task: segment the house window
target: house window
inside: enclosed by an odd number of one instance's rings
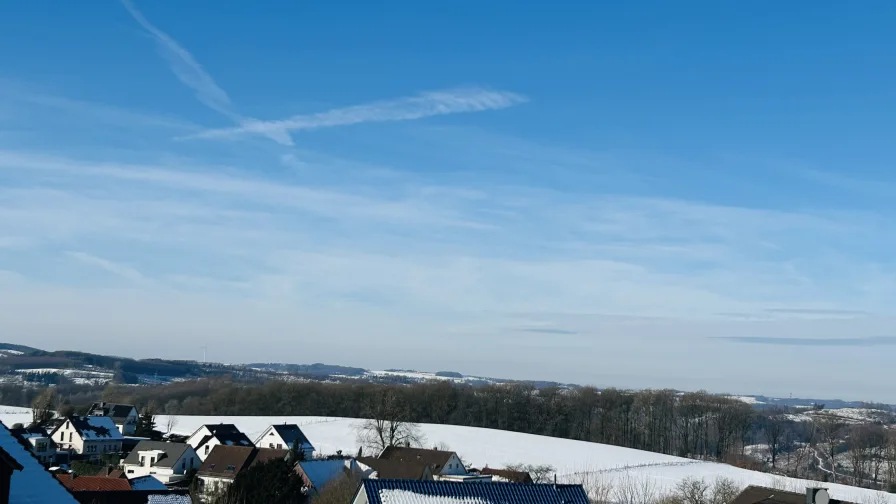
[[[235,466],[233,465],[228,465],[226,469],[228,471],[235,471]]]
[[[186,460],[182,460],[182,468],[181,466],[182,471],[185,470],[186,466]]]
[[[134,472],[134,470],[132,469],[128,469],[127,472],[129,474],[133,474]]]
[[[282,444],[278,443],[277,445],[277,449],[282,449]]]
[[[150,460],[150,465],[153,465],[155,463],[156,459],[155,457],[151,457]]]
[[[60,441],[63,442],[65,441],[65,434],[63,431],[60,435]]]
[[[145,465],[145,456],[140,456],[140,464],[141,466]]]
[[[73,433],[69,432],[69,437],[68,442],[71,443],[72,441],[72,434]]]
[[[206,455],[209,454],[210,448],[209,444],[208,446],[207,444],[205,447],[205,453]]]
[[[273,449],[274,447],[274,443],[269,443],[269,448]]]

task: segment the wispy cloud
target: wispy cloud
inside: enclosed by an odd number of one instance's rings
[[[480,88],[464,88],[426,92],[413,96],[334,109],[320,113],[305,115],[297,115],[286,119],[271,121],[250,120],[237,127],[207,130],[184,138],[232,138],[247,134],[276,135],[284,141],[283,132],[305,130],[373,122],[382,122],[412,120],[441,115],[476,112],[501,109],[527,102],[527,97],[512,92],[491,90]],[[292,145],[291,140],[283,144]]]
[[[545,334],[554,335],[575,335],[579,333],[576,331],[562,329],[550,328],[525,328],[520,330],[525,332]]]
[[[147,278],[137,270],[129,266],[102,258],[88,253],[77,251],[68,251],[68,256],[81,262],[101,269],[130,281],[137,283],[147,282]]]
[[[862,316],[869,315],[868,312],[861,310],[837,309],[823,308],[771,308],[769,309],[765,309],[766,312],[775,314],[796,315],[816,315],[823,316],[827,315],[832,316]]]
[[[896,345],[896,337],[888,336],[882,337],[833,338],[817,338],[807,337],[803,338],[783,337],[722,337],[716,338],[733,342],[753,344],[791,346],[826,347],[863,347],[886,346]]]
[[[173,38],[148,21],[134,5],[131,0],[122,0],[123,5],[144,30],[154,38],[162,55],[168,62],[172,71],[179,80],[194,91],[197,99],[203,104],[229,118],[239,124],[249,123],[253,121],[243,117],[232,110],[232,104],[229,96],[195,58]],[[284,130],[277,130],[271,127],[264,134],[277,142],[289,145],[292,141]]]
[[[195,58],[173,38],[148,21],[130,0],[121,1],[131,15],[156,41],[162,54],[168,61],[173,72],[182,83],[193,89],[198,100],[210,108],[226,116],[236,123],[236,127],[212,129],[180,138],[232,138],[248,134],[264,135],[283,145],[290,146],[295,145],[288,132],[295,131],[376,122],[411,120],[440,115],[486,111],[510,107],[528,101],[526,97],[516,93],[479,88],[453,89],[425,92],[415,96],[346,107],[308,115],[296,115],[286,119],[269,121],[243,117],[232,110],[232,104],[229,96]]]

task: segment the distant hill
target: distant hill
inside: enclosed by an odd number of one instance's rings
[[[358,377],[363,375],[367,371],[362,368],[348,367],[344,366],[319,363],[309,364],[268,363],[267,363],[252,363],[244,365],[248,368],[282,373],[317,376],[343,376]]]
[[[355,381],[386,384],[393,383],[409,384],[436,381],[442,381],[473,386],[482,386],[507,383],[527,383],[538,389],[550,388],[573,389],[580,386],[549,381],[527,381],[471,376],[453,371],[423,372],[407,369],[389,369],[382,371],[374,371],[356,367],[319,363],[308,364],[274,363],[226,364],[199,362],[191,360],[137,359],[69,350],[47,351],[20,344],[0,343],[0,383],[60,383],[60,380],[94,385],[112,381],[116,383],[153,385],[199,378],[229,375],[234,379],[254,383],[272,380]],[[892,406],[834,399],[824,400],[796,398],[776,398],[756,395],[738,397],[756,408],[783,407],[811,408],[823,405],[825,409],[864,408],[872,407],[879,410],[892,411]]]

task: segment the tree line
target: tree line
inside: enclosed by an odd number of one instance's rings
[[[896,481],[896,438],[880,425],[848,426],[834,416],[819,415],[816,422],[795,421],[789,411],[778,407],[758,410],[735,398],[703,392],[680,392],[672,390],[629,391],[614,389],[539,387],[524,383],[472,386],[439,381],[407,385],[354,382],[340,383],[269,381],[262,384],[248,384],[225,377],[215,377],[154,386],[58,387],[57,401],[82,413],[95,400],[132,404],[156,414],[221,416],[240,415],[289,416],[331,416],[396,420],[405,423],[434,423],[498,429],[608,444],[690,458],[724,461],[752,469],[764,469],[795,476],[847,482],[867,486],[883,486],[885,482]],[[36,391],[8,390],[0,386],[0,396],[6,404],[29,405]],[[395,439],[413,438],[413,432],[388,432]],[[384,443],[383,429],[369,429]]]

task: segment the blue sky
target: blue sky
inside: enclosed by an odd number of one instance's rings
[[[198,358],[204,344],[215,361],[330,362],[374,368],[401,367],[630,387],[670,387],[728,392],[896,401],[891,388],[896,303],[894,134],[896,130],[891,3],[653,2],[606,3],[406,2],[266,2],[110,2],[58,3],[51,12],[33,3],[18,4],[0,23],[0,63],[0,340],[138,356]]]

